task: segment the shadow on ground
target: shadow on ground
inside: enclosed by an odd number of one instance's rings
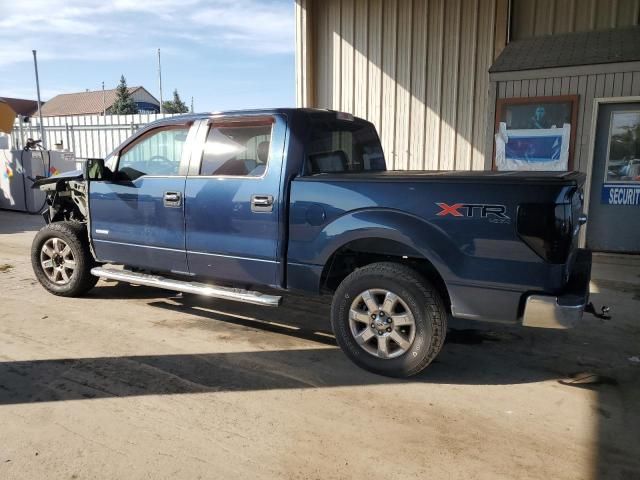
[[[219,391],[245,391],[290,388],[314,388],[395,383],[399,382],[504,385],[556,380],[570,386],[599,389],[619,388],[619,382],[606,363],[577,356],[574,342],[565,331],[527,330],[499,325],[482,328],[469,328],[469,323],[452,321],[444,350],[431,366],[419,375],[407,380],[390,379],[363,371],[350,363],[337,347],[328,324],[329,306],[326,300],[287,295],[283,307],[273,309],[188,295],[170,294],[165,298],[159,297],[157,289],[108,283],[92,290],[90,298],[132,298],[145,300],[154,308],[182,313],[185,317],[168,323],[158,322],[159,328],[218,328],[221,322],[310,341],[309,348],[286,348],[268,351],[261,350],[237,353],[208,353],[181,355],[131,356],[0,362],[0,404],[6,404],[96,398]]]
[[[167,395],[238,391],[258,391],[280,389],[315,389],[350,386],[420,384],[509,385],[553,380],[567,388],[586,388],[594,391],[598,398],[598,441],[596,469],[598,478],[640,479],[640,426],[638,413],[640,376],[637,367],[612,363],[607,352],[615,347],[615,338],[591,334],[586,342],[579,332],[533,330],[497,325],[475,328],[464,322],[452,322],[444,350],[431,366],[419,375],[407,380],[391,379],[366,372],[352,365],[336,346],[328,327],[328,302],[324,299],[309,299],[292,295],[285,297],[284,307],[273,309],[169,293],[163,298],[156,289],[107,283],[93,290],[89,296],[96,298],[136,298],[157,309],[182,312],[183,318],[157,324],[159,328],[185,328],[218,329],[221,321],[248,329],[238,331],[238,335],[252,335],[251,330],[261,330],[309,341],[308,348],[288,348],[232,353],[214,353],[84,358],[0,362],[0,405],[152,395]]]

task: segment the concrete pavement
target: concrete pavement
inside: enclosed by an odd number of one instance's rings
[[[587,315],[582,326],[570,331],[549,331],[453,322],[442,354],[424,373],[407,381],[390,380],[358,369],[337,349],[329,330],[327,300],[288,296],[282,309],[270,309],[208,299],[176,296],[165,291],[101,281],[84,299],[57,298],[44,291],[34,279],[28,257],[31,239],[42,223],[40,218],[0,210],[0,479],[66,478],[313,478],[616,479],[640,479],[640,363],[632,359],[640,356],[640,266],[606,261],[594,266],[593,301],[610,305],[614,318],[608,323]]]

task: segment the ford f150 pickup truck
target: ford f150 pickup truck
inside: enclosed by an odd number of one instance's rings
[[[84,171],[38,180],[34,186],[47,192],[46,226],[36,235],[32,249],[32,266],[39,281],[51,294],[79,296],[96,285],[98,277],[267,306],[280,305],[280,290],[332,295],[331,322],[338,344],[354,362],[365,369],[390,376],[410,376],[426,368],[443,346],[449,317],[555,328],[573,326],[581,317],[587,301],[591,262],[590,251],[578,248],[578,233],[586,218],[582,213],[584,175],[576,172],[426,172],[388,171],[378,134],[371,123],[341,112],[307,109],[275,109],[178,116],[157,121],[142,128],[105,159],[89,160]]]

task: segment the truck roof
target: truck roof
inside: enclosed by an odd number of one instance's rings
[[[244,109],[220,111],[193,113],[178,115],[171,117],[166,117],[172,119],[185,119],[198,120],[215,116],[257,115],[262,115],[285,114],[291,113],[322,114],[336,114],[341,113],[345,115],[350,115],[350,114],[333,110],[313,108],[279,107],[277,108],[249,109]],[[352,118],[364,121],[367,121],[355,116]],[[157,121],[165,120],[163,118]]]

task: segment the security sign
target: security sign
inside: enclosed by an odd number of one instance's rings
[[[640,205],[640,185],[610,184],[603,184],[601,194],[601,204],[618,205],[634,205],[636,206]]]

